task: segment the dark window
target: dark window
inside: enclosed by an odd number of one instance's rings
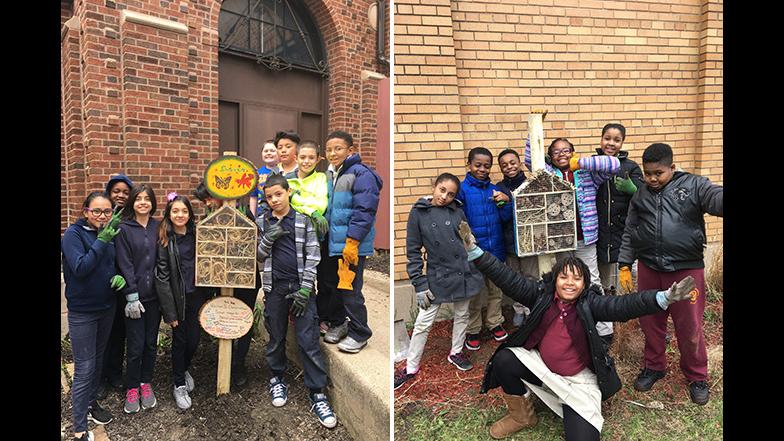
[[[293,0],[224,0],[219,19],[219,51],[253,58],[270,69],[277,70],[296,68],[327,75],[327,66],[322,41],[317,29],[301,1]]]

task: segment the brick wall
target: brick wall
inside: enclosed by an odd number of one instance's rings
[[[76,0],[72,2],[61,1],[62,24],[72,13],[77,19],[64,33],[62,47],[62,210],[61,226],[63,230],[80,215],[79,207],[87,191],[102,189],[112,173],[123,172],[136,182],[152,183],[161,209],[168,191],[190,195],[200,179],[206,165],[218,155],[218,20],[222,1],[218,0],[124,0]],[[330,71],[329,79],[328,130],[346,130],[354,135],[365,162],[375,165],[375,124],[377,87],[374,80],[360,81],[361,70],[384,71],[375,58],[375,34],[366,17],[371,0],[305,0],[305,4],[316,21],[325,43]],[[178,30],[122,19],[124,10],[165,20],[186,28]],[[196,203],[197,215],[202,208]]]
[[[685,170],[708,176],[714,183],[723,184],[721,88],[722,50],[722,2],[701,0],[657,2],[569,0],[555,2],[547,0],[397,0],[395,4],[395,279],[405,278],[405,227],[410,207],[416,199],[430,192],[433,178],[445,170],[464,177],[467,152],[474,146],[484,145],[495,154],[508,147],[522,151],[527,130],[527,116],[532,108],[546,108],[549,112],[544,123],[545,139],[567,136],[581,155],[591,155],[598,146],[603,124],[620,121],[628,129],[624,147],[638,163],[645,147],[654,142],[666,142],[674,147],[676,164]],[[721,241],[721,219],[707,217],[709,242]],[[493,182],[501,178],[500,172],[494,163]]]

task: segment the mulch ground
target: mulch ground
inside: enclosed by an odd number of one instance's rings
[[[395,392],[395,417],[403,417],[418,408],[430,409],[434,415],[447,409],[454,410],[473,408],[496,408],[503,405],[500,387],[482,395],[479,391],[486,364],[501,343],[495,342],[485,329],[481,335],[481,348],[477,351],[464,351],[470,358],[474,366],[471,370],[464,372],[457,369],[447,361],[451,344],[452,320],[444,320],[434,324],[428,338],[418,374]],[[644,338],[637,319],[624,323],[615,323],[615,337],[609,353],[616,359],[616,367],[624,388],[602,404],[605,418],[613,418],[613,406],[621,412],[629,406],[613,405],[620,400],[630,400],[646,403],[646,396],[633,390],[632,385],[642,366]],[[705,320],[704,330],[709,357],[709,368],[712,373],[718,371],[719,375],[709,378],[712,395],[721,390],[723,384],[721,375],[723,316],[723,300],[717,300],[706,305],[706,316],[714,317],[711,321]],[[662,405],[689,403],[688,384],[679,367],[679,356],[676,337],[670,320],[668,334],[672,337],[667,350],[668,364],[666,377],[656,383],[656,391],[663,391],[665,399]],[[507,306],[504,310],[505,321],[504,326],[511,335],[517,328],[512,326],[513,310]],[[395,364],[395,371],[406,366],[404,361]]]
[[[347,441],[352,439],[338,417],[338,426],[331,430],[322,426],[311,412],[308,392],[303,383],[301,372],[291,361],[286,375],[289,388],[288,404],[280,408],[272,407],[267,386],[271,374],[264,359],[264,342],[253,341],[245,363],[248,368],[248,381],[241,389],[233,385],[230,394],[216,397],[217,341],[203,333],[198,350],[189,371],[195,379],[195,390],[190,394],[193,402],[191,409],[182,412],[176,405],[172,394],[171,363],[170,347],[159,349],[152,385],[157,399],[157,407],[130,415],[123,413],[125,392],[112,392],[100,404],[114,415],[115,420],[104,426],[111,441],[130,440],[282,440],[324,440]],[[72,434],[71,394],[61,394],[61,424],[66,435]],[[71,348],[63,347],[63,359],[70,358],[65,352]],[[89,423],[90,431],[95,427]]]

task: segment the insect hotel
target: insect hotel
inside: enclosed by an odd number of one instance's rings
[[[244,288],[255,288],[256,254],[255,248],[257,229],[256,225],[244,214],[228,205],[225,205],[198,224],[196,231],[196,286]]]
[[[536,172],[513,192],[516,245],[517,256],[523,257],[565,251],[575,250],[577,242],[576,231],[575,189],[572,184],[543,170]]]

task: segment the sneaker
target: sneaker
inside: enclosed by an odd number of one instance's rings
[[[480,344],[479,334],[466,334],[465,345],[466,349],[474,351],[479,350],[481,346]]]
[[[689,384],[689,391],[690,397],[692,402],[699,405],[705,405],[709,400],[709,387],[705,381],[694,381]]]
[[[322,425],[330,429],[335,427],[337,423],[337,420],[330,406],[325,394],[321,393],[316,393],[311,396],[311,411],[315,413]]]
[[[323,338],[327,332],[330,328],[328,323],[324,321],[322,321],[319,326],[320,332],[320,334]]]
[[[491,333],[495,341],[499,341],[498,342],[506,340],[508,336],[508,334],[501,325],[499,325],[494,328],[490,330]]]
[[[139,412],[140,408],[139,399],[139,388],[132,388],[127,390],[125,402],[124,407],[124,413],[131,414]]]
[[[283,379],[276,376],[270,380],[269,389],[272,398],[272,402],[273,406],[278,407],[284,406],[287,402],[287,392],[288,386],[284,383]]]
[[[87,432],[83,433],[81,437],[78,437],[74,436],[73,439],[75,441],[94,441],[94,435],[92,431],[85,431]]]
[[[107,424],[113,420],[113,415],[108,411],[102,408],[97,401],[88,407],[88,411],[87,416],[88,420],[100,425]]]
[[[396,372],[394,378],[394,388],[395,390],[399,388],[406,382],[416,376],[416,373],[412,374],[407,373],[407,368],[403,367]]]
[[[141,383],[140,387],[141,391],[141,407],[144,409],[150,409],[156,406],[157,402],[155,395],[150,384],[148,383]]]
[[[232,367],[231,373],[232,381],[234,385],[239,387],[244,386],[247,382],[247,368],[243,365],[239,365]]]
[[[448,358],[449,363],[455,365],[458,369],[463,371],[467,371],[473,368],[473,365],[466,355],[461,351],[461,352],[454,354],[449,355]]]
[[[363,348],[367,345],[367,340],[359,342],[348,336],[342,339],[338,345],[338,349],[345,352],[352,353],[358,353]]]
[[[185,378],[185,385],[187,386],[187,390],[188,392],[192,392],[193,391],[195,387],[195,383],[193,377],[191,376],[187,370],[186,370],[184,374]]]
[[[634,388],[639,391],[646,391],[650,390],[655,382],[665,376],[665,372],[644,368],[638,376],[634,384]]]
[[[181,410],[185,410],[189,409],[192,405],[192,401],[190,395],[189,397],[188,389],[186,385],[176,386],[175,385],[173,394],[177,405]]]
[[[334,344],[339,342],[347,336],[348,332],[348,324],[345,320],[341,325],[329,327],[328,331],[326,331],[324,339],[325,342]]]

